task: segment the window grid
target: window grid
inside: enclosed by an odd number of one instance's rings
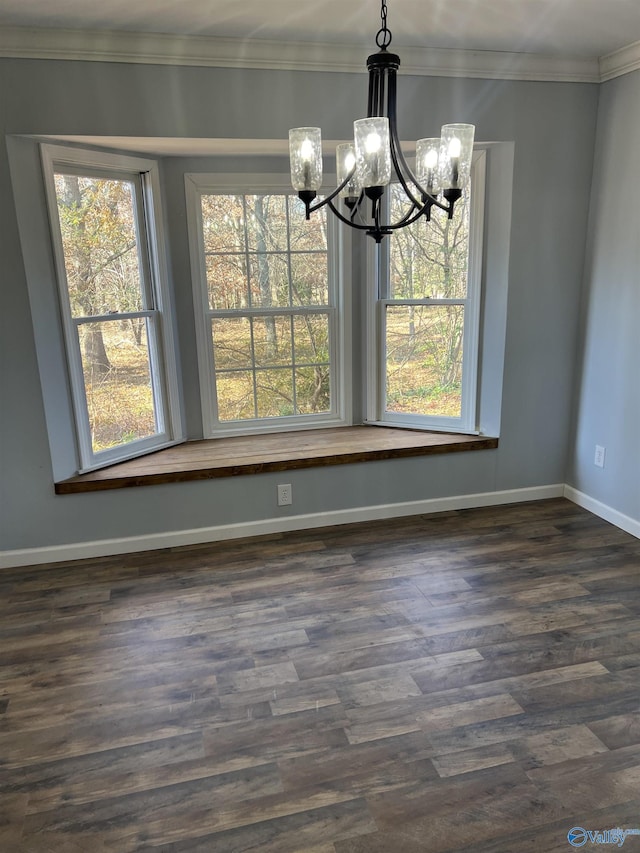
[[[66,358],[70,395],[67,419],[69,440],[73,444],[76,471],[82,473],[181,441],[181,423],[177,399],[178,390],[171,329],[164,334],[160,314],[167,299],[162,233],[157,230],[160,185],[156,164],[142,158],[42,145],[41,151],[62,328],[62,358]]]
[[[472,184],[468,191],[468,234],[467,238],[465,288],[464,295],[453,297],[440,296],[416,298],[392,298],[391,265],[391,237],[388,243],[374,249],[370,255],[371,269],[378,269],[378,296],[371,297],[368,315],[369,328],[367,338],[371,364],[375,365],[367,381],[368,397],[367,413],[369,422],[405,427],[465,432],[477,432],[477,385],[481,282],[485,162],[483,152],[475,152]],[[463,343],[459,354],[460,384],[460,407],[458,415],[403,410],[402,395],[397,408],[389,408],[387,397],[388,389],[388,312],[393,309],[412,306],[425,311],[451,306],[460,306],[462,313],[461,334]]]
[[[155,441],[164,424],[162,390],[158,382],[158,357],[155,327],[156,311],[152,308],[150,266],[143,261],[147,253],[147,241],[144,229],[144,208],[142,196],[142,175],[95,175],[85,169],[64,169],[55,172],[54,178],[72,178],[84,183],[94,181],[96,187],[119,186],[126,187],[130,199],[134,245],[125,247],[124,253],[135,250],[137,275],[135,289],[143,310],[137,311],[123,311],[118,307],[108,313],[86,313],[75,316],[72,307],[72,294],[67,265],[72,260],[66,255],[74,249],[73,234],[65,239],[62,235],[62,215],[63,204],[57,185],[55,191],[62,248],[59,281],[63,307],[68,304],[69,328],[73,328],[76,334],[69,353],[76,353],[74,358],[76,377],[73,383],[75,389],[76,415],[83,468],[88,468],[102,457],[119,456],[127,444]],[[99,437],[105,429],[101,410],[95,409],[94,386],[100,386],[103,382],[94,378],[95,366],[87,352],[83,353],[81,329],[86,328],[89,335],[98,335],[103,349],[108,345],[104,335],[112,333],[116,323],[121,323],[134,319],[144,319],[146,345],[141,369],[148,378],[152,425],[142,425],[120,437],[106,438]],[[104,354],[109,374],[114,371],[112,356]],[[99,299],[103,298],[100,286],[96,284],[96,294]],[[112,394],[117,395],[123,385],[112,388]],[[84,204],[84,200],[80,194],[74,205]],[[125,408],[122,420],[128,420],[129,412]],[[92,202],[87,209],[92,212]],[[144,400],[140,406],[147,408]],[[116,377],[119,371],[115,368]]]
[[[293,225],[293,208],[290,193],[267,191],[262,196],[279,196],[287,201],[273,207],[281,213],[281,222],[276,224],[278,247],[263,245],[264,235],[249,233],[252,195],[244,193],[229,193],[242,198],[242,248],[207,248],[207,232],[212,234],[209,217],[217,208],[203,206],[204,196],[223,196],[227,193],[201,190],[194,194],[197,200],[199,246],[205,263],[202,267],[203,289],[207,295],[205,311],[209,333],[205,343],[210,352],[205,365],[202,351],[199,357],[201,373],[211,367],[211,431],[206,426],[207,399],[203,396],[203,411],[205,415],[205,434],[233,434],[238,431],[269,431],[270,427],[279,428],[303,428],[337,421],[337,381],[335,363],[338,319],[335,302],[335,285],[328,279],[325,284],[321,303],[306,303],[296,287],[296,258],[322,257],[327,277],[331,274],[330,252],[325,248],[293,248],[294,227],[300,230],[300,221]],[[215,278],[205,260],[211,257],[242,258],[245,270],[246,306],[233,308],[211,308],[217,301],[210,291]],[[218,380],[249,372],[251,377],[253,419],[241,414],[237,419],[221,411]],[[223,365],[218,358],[223,334],[221,327],[215,328],[215,320],[235,318],[247,319],[246,345],[251,362],[248,366],[241,359],[237,367],[227,363],[226,352]],[[272,298],[278,300],[277,291],[265,295],[256,277],[262,272],[258,266],[257,258],[268,264],[268,258],[282,258],[283,265],[276,273],[276,282],[271,281],[271,287],[286,287],[288,305],[271,305]],[[277,344],[285,354],[284,363],[263,363],[265,341],[258,342],[258,323],[269,318],[279,323],[275,332]],[[314,318],[323,319],[323,324],[304,333],[295,318]],[[304,398],[300,397],[302,384],[316,381],[314,385],[307,385]],[[312,401],[311,391],[320,392],[319,403]],[[288,401],[278,413],[278,402],[282,396]],[[274,378],[278,376],[289,377],[283,386]],[[301,371],[323,371],[314,378]],[[266,412],[262,407],[265,401],[276,408]],[[263,382],[269,375],[274,381],[270,387]]]

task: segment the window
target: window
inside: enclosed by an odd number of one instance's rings
[[[436,251],[424,237],[427,226],[385,241],[375,259],[381,270],[380,280],[365,272],[367,253],[374,257],[374,241],[315,213],[308,224],[284,174],[228,174],[221,159],[202,161],[217,174],[183,174],[183,160],[158,160],[15,136],[7,140],[32,315],[54,481],[180,442],[187,432],[193,439],[364,423],[500,435],[507,302],[514,144],[498,142],[475,154],[467,223],[457,237],[461,257],[467,257],[458,238],[468,230],[468,267],[458,263],[449,291],[443,263],[436,284],[407,253],[406,239],[417,257]],[[165,168],[169,234],[174,248],[175,292],[170,291],[160,202],[160,168]],[[186,224],[175,179],[185,179],[187,193]],[[483,196],[484,156],[490,157],[486,203]],[[439,359],[450,371],[433,380],[433,370]],[[459,337],[443,336],[444,316]],[[191,270],[182,247],[189,236]],[[178,361],[176,326],[183,331]],[[191,273],[193,290],[185,292],[184,283]],[[48,206],[43,205],[43,174]],[[486,252],[481,250],[486,226]]]
[[[232,189],[210,184],[207,176],[191,174],[187,178],[199,356],[200,381],[205,435],[224,435],[344,424],[341,396],[341,320],[335,222],[328,221],[324,210],[305,222],[303,203],[295,195],[280,188],[260,188],[260,179],[242,178],[241,187]],[[242,186],[262,190],[254,195],[242,191]]]
[[[170,337],[163,326],[163,305],[166,299],[161,282],[161,265],[154,207],[154,166],[143,161],[44,147],[43,154],[69,377],[73,403],[80,470],[87,470],[170,444],[176,437],[176,378],[170,376],[165,358],[172,350]]]
[[[366,375],[342,377],[343,354],[346,298],[341,294],[335,218],[321,210],[305,222],[303,207],[295,195],[273,186],[274,177],[229,176],[226,186],[220,176],[188,175],[186,182],[191,233],[201,392],[205,436],[271,431],[345,423],[340,387],[352,386],[356,398],[364,398],[367,422],[389,425],[470,433],[479,431],[478,373],[484,194],[484,151],[475,154],[471,185],[457,204],[453,220],[435,208],[431,218],[395,232],[378,247],[367,241],[372,263],[367,287]],[[392,219],[401,217],[401,193],[392,186],[389,194]],[[358,348],[360,318],[356,316],[354,331],[345,338]]]
[[[452,221],[438,208],[433,209],[430,223],[422,220],[395,232],[381,244],[374,268],[378,270],[378,297],[371,306],[369,344],[374,351],[369,362],[374,365],[369,385],[369,419],[391,425],[469,432],[477,431],[477,393],[484,192],[484,152],[476,152],[471,183],[456,206]],[[399,220],[406,205],[403,191],[394,184],[390,194],[391,220]]]

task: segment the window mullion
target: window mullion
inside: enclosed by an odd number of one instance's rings
[[[289,198],[285,199],[285,206],[287,258],[287,267],[289,302],[290,306],[293,307],[293,274],[292,261],[291,238],[291,227]],[[294,315],[290,313],[289,321],[292,386],[293,411],[297,416],[298,412],[296,370],[296,359],[294,329]]]
[[[149,226],[144,188],[143,175],[138,175],[132,183],[135,209],[137,213],[134,222],[136,231],[138,262],[141,276],[143,305],[146,309],[155,310],[156,301],[153,284],[153,275],[150,256],[149,242]]]
[[[164,396],[164,382],[158,358],[154,355],[160,351],[160,331],[158,327],[158,316],[154,311],[145,321],[149,359],[150,377],[155,404],[154,409],[155,428],[157,433],[164,433],[167,426],[165,412],[165,407],[162,403]]]
[[[252,358],[252,376],[253,398],[253,403],[254,417],[258,418],[258,398],[257,371],[255,349],[255,345],[254,324],[255,320],[254,316],[249,318],[250,334],[250,342]]]
[[[380,303],[386,306],[417,306],[421,305],[426,307],[442,305],[459,305],[466,306],[468,299],[466,296],[465,298],[437,298],[415,299],[380,299]]]
[[[327,314],[334,310],[333,306],[318,305],[316,306],[293,306],[259,307],[248,309],[207,309],[210,316],[219,318],[232,317],[251,317],[274,316],[305,316],[313,314]],[[106,319],[113,318],[108,315]]]
[[[251,308],[253,304],[252,293],[252,274],[250,262],[249,241],[247,222],[248,218],[247,209],[247,202],[246,195],[242,195],[243,224],[244,252],[245,258],[246,280],[247,292],[246,290],[247,306]]]
[[[72,317],[70,321],[78,326],[83,324],[97,322],[105,322],[128,319],[142,319],[154,317],[158,314],[156,309],[147,309],[147,310],[132,312],[114,312],[109,314],[99,315],[89,315],[78,317]]]

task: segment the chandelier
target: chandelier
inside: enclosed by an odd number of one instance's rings
[[[354,141],[338,145],[336,151],[337,189],[314,203],[321,186],[323,173],[321,129],[316,127],[302,127],[289,130],[290,164],[292,185],[305,205],[306,218],[326,205],[345,225],[364,231],[378,243],[396,230],[410,225],[423,216],[429,221],[433,206],[446,212],[449,219],[453,218],[454,206],[469,180],[475,127],[467,124],[444,124],[439,138],[425,138],[417,141],[415,174],[409,167],[400,145],[396,115],[397,71],[400,65],[400,56],[387,51],[393,37],[387,26],[387,4],[381,0],[381,27],[376,35],[377,52],[366,59],[369,76],[367,117],[354,121]],[[382,203],[385,188],[392,180],[393,172],[407,199],[407,208],[399,220],[391,222],[386,219],[388,206]],[[344,200],[344,213],[333,203],[338,196]],[[370,212],[367,218],[365,198],[371,200]]]

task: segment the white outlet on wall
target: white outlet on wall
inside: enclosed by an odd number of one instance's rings
[[[605,447],[597,445],[596,444],[595,449],[594,463],[597,467],[604,468],[605,462]]]
[[[292,488],[291,484],[281,484],[277,486],[277,490],[278,506],[286,506],[292,504]]]

